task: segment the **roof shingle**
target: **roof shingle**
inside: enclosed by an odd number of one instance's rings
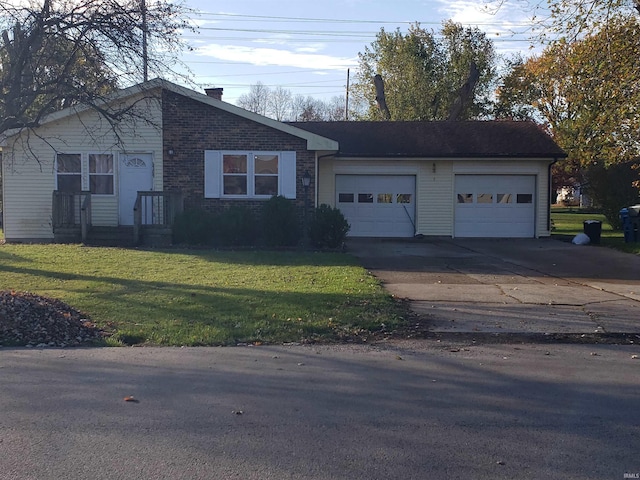
[[[416,122],[391,121],[381,122],[343,121],[341,122],[288,122],[293,126],[338,141],[340,149],[337,156],[350,157],[500,157],[521,158],[528,157],[557,158],[567,156],[547,133],[533,122],[519,121],[508,121]]]

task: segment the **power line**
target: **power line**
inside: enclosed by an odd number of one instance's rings
[[[325,23],[348,24],[371,24],[394,25],[411,25],[415,24],[426,25],[442,25],[442,21],[438,22],[426,20],[406,21],[374,20],[345,19],[329,18],[295,17],[256,15],[252,15],[225,13],[206,12],[201,10],[196,13],[201,16],[206,16],[241,19],[238,21],[273,22],[285,23],[292,22]],[[469,23],[469,25],[488,26],[503,26],[508,25],[514,27],[530,27],[534,22],[521,23],[505,22],[475,22]]]

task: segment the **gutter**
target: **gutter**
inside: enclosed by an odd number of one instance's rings
[[[547,229],[551,236],[551,205],[553,192],[552,189],[552,169],[553,165],[559,161],[559,157],[555,157],[553,161],[549,164],[548,169],[548,193],[547,216]]]

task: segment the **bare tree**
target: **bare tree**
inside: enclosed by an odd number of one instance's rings
[[[240,96],[237,102],[240,107],[252,112],[255,113],[266,116],[268,107],[269,100],[271,93],[269,88],[261,82],[257,82],[256,84],[250,86],[249,92]]]
[[[326,106],[323,101],[309,96],[298,95],[294,97],[292,108],[292,119],[295,121],[322,121],[326,120]]]
[[[340,96],[333,96],[326,104],[326,120],[331,121],[340,121],[345,120],[346,116],[346,101],[344,97]]]
[[[293,97],[291,91],[282,87],[278,86],[270,92],[267,104],[267,115],[279,121],[283,121],[287,119],[291,112],[292,100]]]
[[[293,96],[291,91],[279,86],[272,89],[259,82],[251,86],[248,93],[242,95],[238,98],[237,105],[249,111],[281,121],[336,121],[345,119],[346,101],[344,97],[336,96],[327,101],[309,96],[299,95]]]
[[[142,80],[147,71],[158,76],[180,76],[174,69],[178,63],[177,54],[186,46],[181,39],[181,30],[191,28],[185,18],[188,10],[180,4],[164,0],[157,0],[149,6],[142,0],[3,0],[0,4],[0,133],[13,129],[37,127],[45,115],[61,108],[73,105],[84,105],[94,108],[113,122],[126,112],[105,109],[103,101],[106,95],[118,87],[129,86]]]

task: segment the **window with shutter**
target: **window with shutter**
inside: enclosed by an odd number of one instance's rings
[[[211,150],[205,151],[204,160],[204,187],[205,198],[269,198],[276,195],[280,195],[294,199],[296,195],[296,152],[292,151],[275,152],[261,151],[222,151]]]

